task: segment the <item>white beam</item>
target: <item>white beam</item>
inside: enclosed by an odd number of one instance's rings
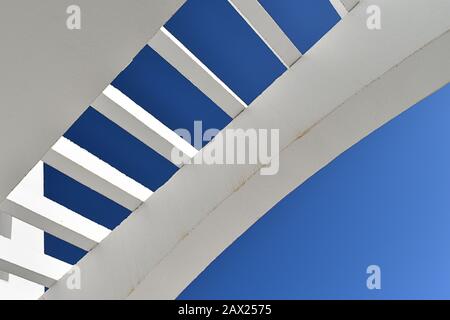
[[[102,114],[167,159],[173,163],[171,155],[174,148],[179,150],[191,158],[198,152],[195,148],[177,134],[162,123],[124,94],[113,86],[109,85],[97,99],[91,105]]]
[[[235,9],[252,28],[288,69],[303,55],[300,52],[269,14],[257,0],[228,0],[229,2]]]
[[[44,232],[26,223],[12,217],[11,222],[11,235],[10,239],[16,248],[22,248],[29,252],[31,251],[37,254],[44,254]],[[22,278],[13,274],[9,274],[7,281],[0,281],[0,300],[19,300],[27,299],[37,300],[44,292],[44,287],[41,285]]]
[[[12,216],[38,228],[85,250],[89,251],[110,233],[108,229],[44,197],[43,191],[43,163],[39,162],[0,205],[0,210],[7,213]]]
[[[72,30],[67,28],[65,21],[71,17],[65,10],[74,3],[67,1],[38,1],[16,0],[7,2],[0,12],[0,30],[11,30],[8,34],[2,37],[0,60],[2,67],[0,74],[0,82],[2,105],[6,107],[0,109],[0,143],[2,156],[0,160],[0,201],[4,200],[11,191],[80,115],[109,83],[121,72],[148,41],[180,7],[186,0],[132,0],[128,1],[112,0],[77,0],[76,4],[81,8],[81,30]],[[30,55],[30,47],[35,54]]]
[[[50,287],[66,273],[70,270],[71,265],[46,255],[29,250],[21,246],[17,246],[14,242],[4,237],[0,236],[0,269],[7,272],[18,276],[38,284]]]
[[[238,192],[234,193],[213,210],[180,241],[169,254],[164,257],[139,284],[126,299],[174,299],[226,248],[230,245],[278,202],[343,152],[394,117],[438,89],[450,80],[450,67],[442,68],[447,53],[450,49],[450,33],[445,38],[439,40],[403,63],[397,70],[393,69],[387,73],[385,77],[375,82],[340,106],[337,110],[313,126],[310,131],[281,152],[280,159],[280,172],[273,176],[263,176],[256,174],[244,183]]]
[[[235,117],[247,107],[245,103],[225,84],[207,67],[176,38],[166,29],[163,26],[160,31],[149,41],[148,45],[154,49],[158,54],[166,60],[186,78],[228,114],[231,118]]]
[[[61,172],[114,201],[131,210],[135,209],[153,193],[150,190],[135,181],[108,164],[72,142],[66,138],[62,137],[47,153],[42,160]]]
[[[331,3],[340,16],[342,18],[348,14],[359,2],[359,0],[330,0]]]
[[[0,213],[0,236],[6,237],[7,238],[11,238],[11,224],[12,226],[11,216],[8,215],[1,212]]]
[[[81,298],[174,298],[216,257],[254,222],[290,191],[359,140],[418,101],[449,82],[450,66],[447,62],[450,46],[450,22],[448,18],[450,3],[446,0],[436,0],[432,4],[419,0],[371,0],[371,4],[382,6],[384,14],[383,29],[375,32],[360,27],[367,19],[363,6],[358,7],[310,50],[308,59],[301,59],[253,102],[250,108],[235,119],[228,127],[246,130],[251,128],[280,129],[280,173],[271,177],[259,175],[260,165],[193,165],[185,166],[152,197],[102,242],[101,249],[95,248],[79,263],[84,279],[82,289],[75,292],[66,289],[62,279],[42,297],[46,299]],[[217,147],[218,141],[212,141],[201,152],[209,152]],[[129,249],[118,255],[118,250],[125,247]],[[408,15],[404,14],[404,7],[408,7]],[[117,280],[112,285],[109,279],[113,278]]]
[[[25,203],[24,199],[14,201],[7,199],[0,205],[1,210],[20,220],[36,227],[65,241],[87,251],[91,250],[94,247],[109,234],[109,230],[50,200],[43,197],[28,200],[28,203]]]
[[[0,236],[2,236],[10,239],[11,238],[11,234],[12,220],[11,216],[4,213],[0,212]],[[0,280],[7,281],[9,280],[9,276],[6,272],[0,271]]]
[[[340,0],[346,9],[348,13],[349,12],[355,8],[356,6],[360,1],[361,0]]]

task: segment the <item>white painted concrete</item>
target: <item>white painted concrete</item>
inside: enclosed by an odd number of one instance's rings
[[[92,105],[97,110],[131,134],[137,138],[164,157],[168,160],[172,162],[171,154],[174,147],[191,158],[198,152],[195,148],[173,131],[124,94],[119,90],[109,85]]]
[[[289,68],[301,57],[301,53],[282,30],[269,14],[260,4],[257,0],[228,0],[229,2],[273,52],[286,67]]]
[[[349,12],[355,8],[356,6],[360,1],[361,0],[340,0],[342,4],[343,4],[347,11],[348,12]]]
[[[330,0],[331,3],[342,19],[343,18],[359,3],[359,0]]]
[[[43,164],[41,160],[0,205],[0,210],[35,227],[47,232],[63,240],[79,247],[85,250],[90,250],[109,234],[110,230],[44,197],[44,189]]]
[[[169,254],[162,259],[128,297],[128,299],[174,299],[226,248],[231,244],[279,201],[316,172],[323,168],[341,153],[382,125],[434,91],[449,81],[450,67],[441,69],[441,62],[445,60],[446,54],[450,49],[450,35],[448,32],[445,39],[441,39],[406,61],[401,66],[388,72],[385,78],[376,81],[340,106],[337,110],[312,127],[310,131],[293,142],[280,155],[280,172],[273,176],[263,176],[256,174],[244,184],[240,189],[225,200],[186,235]]]
[[[11,238],[12,218],[8,215],[4,213],[0,212],[0,236],[2,236],[6,238]],[[9,280],[9,274],[0,270],[0,280],[7,281]]]
[[[74,2],[66,0],[45,2],[39,1],[11,0],[4,3],[5,10],[0,10],[0,28],[2,36],[2,49],[0,53],[0,85],[2,89],[2,102],[6,107],[2,109],[0,120],[0,145],[2,149],[2,157],[0,161],[0,202],[4,200],[21,180],[86,108],[120,71],[124,69],[136,54],[186,0],[132,0],[128,1],[112,0],[80,0],[75,3],[81,7],[81,30],[66,29],[67,7]],[[36,277],[46,283],[49,275],[41,275],[22,269],[34,256],[43,261],[54,261],[43,256],[43,231],[14,218],[1,214],[1,223],[11,223],[11,241],[3,241],[0,251],[4,258],[19,259],[4,263],[7,270],[11,268],[31,277]],[[7,281],[0,279],[0,299],[35,299],[43,293],[43,286],[10,274]],[[32,204],[46,210],[48,202],[42,206],[40,201]],[[26,256],[16,256],[14,251],[31,253]],[[45,216],[44,223],[55,223]],[[65,225],[64,218],[59,227]],[[82,231],[88,233],[93,230],[89,229]],[[8,231],[2,230],[3,236]]]
[[[163,27],[147,44],[166,60],[186,78],[207,96],[232,118],[236,117],[240,113],[248,106],[224,83],[206,66],[177,39],[167,30]]]
[[[62,277],[67,272],[70,270],[71,266],[61,261],[46,255],[30,250],[23,246],[19,246],[16,242],[0,236],[0,269],[13,274],[30,281],[49,287]]]
[[[44,288],[43,286],[17,276],[13,274],[9,274],[7,281],[0,279],[0,300],[22,299],[31,300],[38,299],[44,292]],[[44,249],[44,239],[42,231],[19,220],[12,218],[10,241],[14,242],[17,248],[24,249],[38,253],[43,253]]]
[[[153,192],[113,167],[62,136],[58,141],[47,153],[44,157],[43,161],[61,172],[130,210],[135,210],[140,204],[151,196]]]
[[[74,2],[69,0],[49,1],[4,0],[0,12],[0,26],[2,43],[0,53],[0,84],[3,108],[0,119],[0,143],[2,154],[0,162],[0,200],[3,200],[49,149],[100,93],[129,63],[136,54],[186,0],[128,0],[79,0],[75,3],[81,8],[81,30],[70,30],[66,27],[67,7]]]
[[[418,101],[449,82],[450,73],[447,54],[450,50],[449,21],[450,2],[445,0],[424,1],[418,0],[373,0],[369,2],[383,7],[383,30],[371,31],[365,28],[366,16],[362,0],[360,5],[317,44],[285,74],[276,81],[230,124],[230,128],[251,128],[280,129],[281,172],[274,176],[259,176],[259,165],[197,166],[189,165],[185,166],[78,264],[83,274],[82,290],[70,291],[65,288],[63,279],[57,283],[44,295],[43,299],[73,299],[174,298],[218,255],[253,223],[285,195],[356,142]],[[214,147],[214,140],[204,150]]]

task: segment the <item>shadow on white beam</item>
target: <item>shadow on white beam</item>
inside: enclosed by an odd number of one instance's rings
[[[168,160],[172,162],[171,152],[175,148],[182,152],[191,158],[198,152],[195,148],[173,131],[158,120],[115,87],[109,85],[97,99],[91,105],[102,114],[164,157]]]
[[[83,249],[89,251],[109,234],[110,230],[44,197],[43,182],[43,164],[41,160],[27,175],[2,203],[0,209],[6,213],[33,226],[53,235],[65,241]]]
[[[9,1],[6,10],[3,5],[0,11],[0,30],[14,30],[14,36],[2,37],[0,59],[3,63],[0,78],[1,95],[3,107],[0,111],[0,146],[2,146],[2,156],[0,162],[0,201],[4,200],[13,189],[42,157],[52,145],[84,111],[106,86],[124,69],[147,42],[185,2],[185,0],[114,1],[108,0],[80,0],[75,3],[82,8],[82,17],[96,17],[87,20],[82,19],[82,30],[67,30],[65,22],[67,3],[63,1]],[[23,53],[28,52],[29,48],[46,54],[36,54],[30,59],[24,58]],[[24,12],[36,12],[31,14],[24,17]]]
[[[11,216],[4,213],[0,212],[0,236],[2,236],[10,239],[11,238],[12,224],[12,220]],[[0,280],[8,281],[9,279],[9,274],[2,271],[0,271]]]
[[[50,287],[66,273],[70,270],[71,265],[41,253],[37,253],[15,244],[10,240],[4,237],[0,236],[0,270],[21,277],[25,279],[44,286]]]
[[[44,157],[43,161],[61,172],[128,209],[133,211],[142,204],[142,202],[149,198],[152,193],[150,190],[90,153],[67,139],[62,137],[47,153]]]
[[[78,263],[84,278],[81,290],[68,290],[63,279],[44,294],[43,299],[117,299],[124,298],[173,299],[229,245],[260,217],[297,186],[359,140],[402,111],[448,82],[450,73],[447,61],[450,43],[449,1],[439,1],[433,6],[421,0],[369,0],[374,4],[383,6],[385,20],[383,29],[376,32],[361,27],[368,17],[363,7],[358,7],[311,49],[308,59],[300,59],[289,72],[284,74],[253,102],[251,109],[233,120],[229,127],[242,129],[257,128],[283,128],[280,138],[281,159],[278,174],[271,176],[258,175],[259,166],[184,166],[152,197],[115,230],[97,247]],[[213,150],[220,143],[216,140],[205,146],[205,152]],[[408,15],[404,14],[404,7],[408,6]],[[115,279],[112,291],[110,279]],[[408,26],[413,19],[416,23]]]
[[[290,68],[302,55],[300,52],[269,14],[257,0],[228,0],[229,2],[258,35],[274,53],[287,68]]]
[[[13,218],[9,216],[11,223],[11,233],[9,237],[7,234],[6,238],[10,239],[16,248],[24,248],[27,252],[32,251],[37,254],[44,254],[44,232],[18,219]],[[34,283],[21,277],[8,273],[8,278],[4,281],[0,281],[0,300],[37,300],[44,292],[44,288],[41,284]]]
[[[358,4],[360,0],[330,0],[331,3],[342,19],[345,16]]]
[[[152,48],[162,57],[167,61],[185,77],[233,119],[248,106],[207,67],[176,38],[166,29],[163,26],[160,31],[149,41],[148,45]]]

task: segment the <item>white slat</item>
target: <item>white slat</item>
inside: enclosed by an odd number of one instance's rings
[[[359,2],[359,0],[330,0],[331,3],[340,16],[342,18],[348,14]]]
[[[109,234],[110,230],[44,197],[43,192],[43,164],[41,160],[28,174],[10,194],[4,202],[0,206],[1,210],[14,217],[36,227],[85,250],[90,250]]]
[[[90,153],[67,139],[62,137],[47,153],[44,157],[44,162],[95,191],[112,200],[130,210],[134,210],[153,193],[150,190],[125,175],[105,162]]]
[[[119,90],[110,85],[104,91],[94,102],[92,106],[102,114],[151,148],[167,159],[172,162],[171,155],[172,149],[176,148],[191,158],[198,152],[195,148],[173,131],[167,127],[145,110],[125,95]]]
[[[0,93],[1,97],[0,120],[0,144],[1,148],[0,167],[0,202],[4,200],[10,192],[34,165],[38,162],[51,146],[76,120],[105,87],[109,83],[127,66],[146,41],[151,38],[183,4],[185,0],[118,1],[104,0],[88,1],[82,0],[75,3],[81,6],[82,31],[67,30],[65,23],[67,5],[60,1],[7,1],[0,1],[0,27],[1,32],[0,57]],[[7,36],[3,34],[3,30],[14,30],[14,35]],[[28,57],[29,47],[37,54]],[[23,17],[24,12],[34,13]]]
[[[269,14],[257,0],[228,0],[229,2],[266,44],[287,68],[291,67],[302,55],[300,51],[296,47]]]
[[[0,236],[0,270],[23,278],[38,284],[50,287],[66,273],[70,270],[71,265],[41,253],[37,253],[21,246],[19,246],[12,241],[4,237]]]
[[[234,118],[246,108],[246,104],[225,84],[207,67],[176,38],[167,30],[163,27],[148,43],[156,52],[166,60],[186,78],[221,108],[225,112],[231,117]]]

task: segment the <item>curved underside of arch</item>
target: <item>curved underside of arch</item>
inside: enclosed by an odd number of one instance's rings
[[[230,123],[228,128],[280,129],[279,173],[272,176],[260,176],[258,165],[185,165],[105,239],[79,262],[82,278],[81,290],[68,290],[65,276],[44,294],[43,299],[173,299],[226,248],[272,207],[291,191],[350,147],[382,125],[449,82],[450,23],[447,18],[450,7],[449,1],[374,0],[369,3],[382,7],[383,21],[382,30],[372,31],[366,27],[368,1],[363,1],[319,42]],[[217,141],[212,141],[197,156],[213,147]]]

